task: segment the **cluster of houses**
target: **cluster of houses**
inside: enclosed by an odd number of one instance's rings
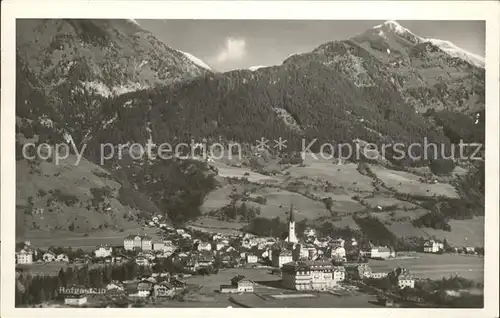
[[[355,279],[359,279],[372,278],[379,279],[388,277],[396,281],[397,281],[397,285],[401,288],[409,287],[410,288],[414,288],[416,278],[412,275],[408,269],[399,267],[392,270],[388,272],[372,272],[372,270],[368,263],[364,263],[353,266],[346,267],[346,270],[349,275]]]
[[[153,216],[150,221],[149,221],[147,225],[148,225],[151,227],[158,227],[160,228],[167,227],[167,225],[166,223],[162,223],[163,217],[163,215],[159,214],[157,216]]]
[[[430,240],[425,241],[422,247],[424,253],[443,253],[445,248],[444,243],[437,240],[432,239]],[[460,247],[456,246],[450,249],[453,253],[472,254],[478,254],[478,249],[480,248],[476,248],[471,246],[466,246]]]
[[[17,251],[15,255],[16,259],[16,264],[20,264],[29,265],[34,263],[34,258],[38,256],[38,251],[31,245],[30,241],[25,241],[23,247],[18,251]],[[47,251],[47,252],[43,254],[41,258],[38,262],[69,262],[69,259],[67,255],[63,253],[57,254],[51,251]]]
[[[30,265],[34,263],[48,263],[59,262],[63,263],[86,264],[92,263],[99,258],[99,262],[110,263],[121,263],[125,258],[121,256],[112,256],[112,252],[113,250],[111,246],[103,245],[99,246],[93,252],[94,256],[87,254],[81,257],[71,259],[66,253],[55,253],[52,249],[40,254],[39,250],[34,248],[29,241],[25,241],[24,246],[20,250],[16,252],[16,264],[23,265]],[[39,260],[34,261],[35,257]]]
[[[110,283],[104,288],[103,293],[98,296],[107,296],[112,299],[117,299],[120,297],[127,297],[131,299],[152,298],[156,299],[167,298],[171,298],[179,292],[186,288],[186,283],[177,277],[166,273],[155,273],[148,277],[142,277],[129,281],[122,282],[118,281],[114,281]],[[87,303],[89,294],[85,288],[83,287],[72,286],[64,289],[72,292],[63,293],[64,303],[71,306],[80,306]]]
[[[342,238],[318,238],[314,229],[306,227],[302,240],[298,239],[295,232],[295,223],[292,209],[289,214],[288,235],[285,241],[272,237],[259,237],[246,233],[223,235],[219,233],[211,235],[197,235],[189,230],[171,227],[161,222],[161,216],[151,218],[150,226],[160,227],[161,240],[153,240],[150,236],[141,234],[125,236],[122,253],[114,253],[114,248],[106,245],[98,246],[91,255],[70,261],[88,263],[91,259],[118,263],[126,260],[135,262],[140,266],[151,266],[168,257],[185,274],[199,274],[202,268],[238,267],[247,264],[259,264],[270,265],[278,269],[281,274],[281,283],[284,288],[299,290],[309,290],[322,291],[332,289],[347,277],[368,278],[383,278],[389,276],[396,279],[400,287],[414,287],[415,279],[407,270],[399,268],[387,273],[373,273],[367,263],[358,263],[354,266],[348,266],[347,251],[356,250],[361,258],[387,259],[395,256],[395,251],[386,246],[376,246],[372,244],[360,247],[354,238],[346,240]],[[129,297],[169,297],[187,286],[177,278],[169,274],[155,273],[150,277],[144,277],[128,282],[113,282],[106,287],[110,294],[124,294]],[[229,285],[220,285],[220,293],[238,293],[253,292],[255,284],[252,280],[241,275],[232,278]],[[27,241],[23,248],[16,253],[16,263],[21,264],[32,264],[35,251]],[[69,262],[68,256],[48,251],[41,256],[41,262]],[[443,249],[443,244],[432,240],[424,245],[424,252],[434,253]],[[67,295],[67,304],[80,305],[86,302],[86,295]]]

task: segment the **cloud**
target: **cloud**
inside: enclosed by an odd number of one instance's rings
[[[227,38],[224,46],[217,54],[215,58],[220,63],[228,61],[241,60],[246,54],[246,43],[244,39],[231,38]]]

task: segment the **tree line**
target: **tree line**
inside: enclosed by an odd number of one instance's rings
[[[15,299],[15,306],[30,306],[40,304],[44,302],[59,299],[60,295],[59,291],[60,287],[80,286],[84,288],[104,288],[113,281],[122,281],[134,279],[143,275],[151,274],[151,269],[145,267],[139,266],[134,262],[128,262],[118,265],[109,265],[91,268],[87,265],[80,267],[69,267],[60,270],[58,274],[53,276],[43,275],[32,276],[29,272],[18,271],[16,274]]]

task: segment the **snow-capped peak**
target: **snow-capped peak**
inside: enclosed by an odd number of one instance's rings
[[[249,70],[252,71],[258,70],[258,69],[266,67],[267,66],[259,65],[257,66],[253,66],[249,67]]]
[[[470,63],[471,64],[481,68],[485,68],[485,61],[484,57],[474,54],[463,49],[448,41],[436,39],[428,38],[426,39],[421,39],[425,42],[429,42],[434,45],[438,47],[450,56],[460,58]]]
[[[194,63],[199,66],[210,71],[213,71],[213,69],[200,59],[196,57],[189,53],[178,50],[180,52],[183,54]]]
[[[374,26],[373,28],[375,29],[380,28],[385,26],[397,32],[402,32],[409,31],[409,30],[405,28],[395,21],[393,20],[389,20],[387,21],[386,21],[382,24]]]
[[[140,24],[134,19],[127,19],[127,21],[133,24],[135,24],[135,25],[140,27]]]
[[[471,64],[481,68],[485,68],[485,61],[484,57],[474,54],[463,49],[448,41],[436,39],[428,38],[424,38],[416,35],[406,28],[402,26],[397,22],[393,20],[389,20],[381,24],[373,27],[373,29],[378,30],[378,35],[382,37],[386,38],[386,36],[382,30],[388,30],[392,31],[396,34],[408,40],[414,44],[428,42],[438,47],[447,54],[452,57],[456,57],[466,61]]]
[[[381,24],[373,27],[373,29],[382,29],[387,31],[391,31],[400,36],[405,38],[416,45],[419,42],[420,38],[413,33],[408,29],[404,27],[397,22],[393,20],[389,20]],[[380,34],[380,30],[378,34],[384,37],[386,36],[382,34]]]

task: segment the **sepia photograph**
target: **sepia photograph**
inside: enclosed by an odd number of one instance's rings
[[[116,17],[108,10],[108,17],[15,16],[10,34],[10,99],[5,103],[2,89],[2,308],[9,299],[9,314],[26,309],[77,312],[98,309],[121,316],[117,308],[181,308],[370,309],[368,314],[403,308],[443,310],[457,308],[479,310],[473,316],[490,317],[498,303],[498,252],[498,95],[498,81],[498,57],[486,54],[491,46],[498,56],[498,21],[481,18],[408,18],[378,14],[371,19],[317,18],[216,18],[204,17],[180,18]],[[486,290],[490,278],[496,278],[496,290]],[[496,42],[486,42],[491,30],[496,30]]]

